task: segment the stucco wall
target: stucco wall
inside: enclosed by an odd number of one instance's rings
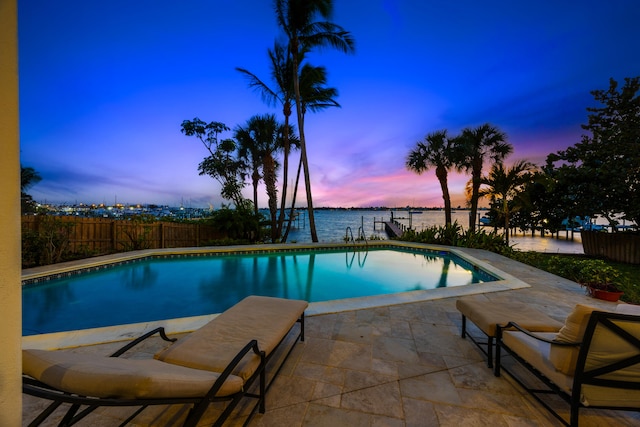
[[[20,182],[18,106],[17,0],[0,0],[0,187],[0,326],[2,330],[2,351],[0,351],[0,426],[21,426],[22,395],[21,390],[21,339],[20,232]]]

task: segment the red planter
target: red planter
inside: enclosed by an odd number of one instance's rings
[[[622,296],[623,292],[619,291],[608,291],[597,289],[593,289],[593,296],[596,298],[607,301],[616,302],[618,301],[621,296]]]

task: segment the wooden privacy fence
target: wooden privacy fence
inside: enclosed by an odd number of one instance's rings
[[[623,232],[610,233],[597,231],[582,231],[581,236],[584,253],[591,256],[602,257],[615,261],[633,264],[640,264],[640,235],[631,233]]]
[[[30,230],[41,233],[67,233],[69,249],[72,252],[89,251],[96,254],[110,253],[129,250],[183,247],[195,247],[207,244],[213,240],[225,237],[213,227],[209,225],[196,223],[144,222],[133,220],[122,220],[103,218],[89,218],[69,216],[64,217],[50,216],[22,216],[22,223],[23,233]]]

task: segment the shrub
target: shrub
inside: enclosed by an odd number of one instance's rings
[[[456,222],[452,224],[444,226],[434,226],[426,228],[419,232],[413,230],[409,230],[403,233],[399,240],[430,244],[437,244],[441,245],[483,249],[499,253],[508,250],[509,246],[504,241],[503,237],[494,231],[488,233],[483,230],[463,230],[461,226]]]

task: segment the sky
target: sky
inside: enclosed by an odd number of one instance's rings
[[[506,163],[524,159],[543,165],[546,155],[579,142],[588,107],[598,106],[589,91],[608,88],[610,77],[620,81],[640,74],[640,2],[633,0],[441,1],[425,0],[335,0],[332,21],[351,33],[357,46],[354,55],[323,49],[309,54],[309,63],[327,67],[328,85],[338,90],[340,107],[306,115],[305,125],[314,207],[443,206],[442,194],[433,169],[419,175],[405,169],[405,159],[412,148],[429,133],[443,129],[456,136],[463,128],[489,123],[504,131],[515,150]],[[252,115],[272,113],[282,120],[281,109],[264,104],[235,67],[247,69],[271,84],[267,51],[282,34],[277,26],[272,0],[108,0],[18,0],[21,164],[35,169],[44,179],[27,191],[41,203],[147,203],[219,208],[223,201],[218,183],[210,176],[198,176],[198,164],[209,154],[198,140],[180,133],[181,122],[195,118],[225,123],[231,129],[245,124]],[[454,206],[464,205],[464,187],[469,175],[451,173],[449,181]],[[261,187],[259,205],[266,208],[266,197]],[[243,194],[251,199],[250,184]],[[298,200],[305,200],[302,184]],[[292,155],[292,164],[297,164],[298,154]]]

